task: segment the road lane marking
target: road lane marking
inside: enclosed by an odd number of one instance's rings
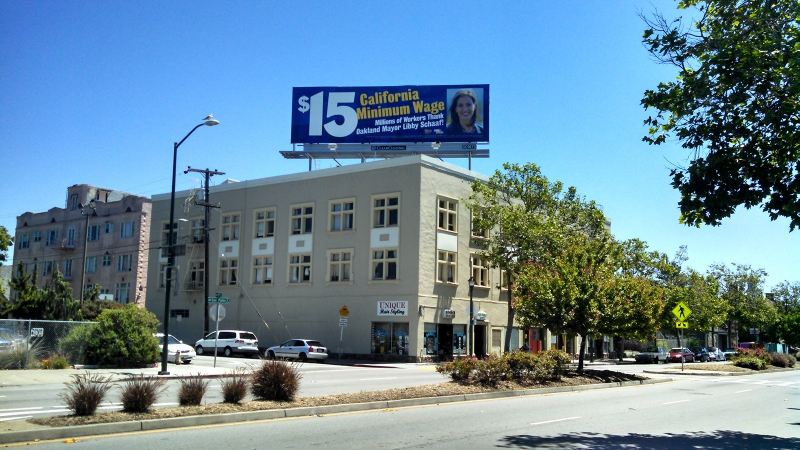
[[[0,418],[0,422],[5,421],[18,420],[22,420],[34,417],[32,416],[20,416],[18,417]]]
[[[666,405],[680,403],[684,402],[688,402],[691,400],[678,400],[680,401],[676,401],[664,403],[662,404]]]
[[[573,417],[558,419],[547,421],[532,423],[530,424],[533,425],[539,425],[552,423],[570,420],[581,419],[579,418],[581,417],[577,416]]]
[[[752,391],[752,389],[746,389],[748,390],[744,390],[736,392],[735,393],[735,394],[747,392]]]
[[[44,407],[28,407],[26,408],[16,408],[4,409],[0,409],[0,412],[22,411],[24,411],[41,409]]]
[[[384,378],[374,378],[364,379],[360,379],[360,381],[367,381],[382,380],[386,380],[397,379],[397,377],[388,377]]]

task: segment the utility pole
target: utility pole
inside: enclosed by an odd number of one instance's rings
[[[209,295],[209,241],[208,234],[211,229],[209,226],[209,208],[220,208],[219,203],[215,204],[209,203],[209,180],[212,175],[225,175],[225,173],[215,170],[204,169],[206,170],[194,169],[190,167],[183,173],[195,172],[205,174],[204,197],[202,201],[194,201],[195,205],[203,207],[205,211],[204,216],[203,232],[204,252],[204,297],[203,301],[204,309],[204,330],[202,336],[205,337],[209,331],[209,306],[208,301]]]

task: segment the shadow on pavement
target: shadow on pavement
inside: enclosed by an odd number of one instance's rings
[[[787,450],[800,448],[800,438],[787,438],[733,431],[718,431],[709,433],[673,434],[662,435],[640,434],[617,435],[597,433],[573,433],[554,436],[516,435],[503,438],[497,446],[503,448],[570,449],[571,448],[628,449],[652,450],[659,449],[679,449],[694,448],[712,450],[747,449],[764,449]]]

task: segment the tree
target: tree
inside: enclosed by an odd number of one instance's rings
[[[702,331],[709,331],[724,324],[731,308],[730,304],[719,295],[720,289],[720,282],[710,274],[703,275],[692,269],[688,268],[681,271],[674,279],[668,291],[668,299],[663,317],[662,317],[664,328],[675,329],[676,319],[671,311],[681,302],[688,306],[691,311],[691,315],[687,320],[691,329]]]
[[[730,307],[725,324],[729,332],[735,332],[738,344],[739,336],[739,330],[751,328],[765,329],[776,323],[778,319],[776,310],[772,303],[765,298],[763,290],[764,278],[768,274],[762,269],[753,269],[748,265],[737,264],[733,263],[733,269],[723,264],[712,265],[709,269],[710,274],[720,283],[720,296]]]
[[[716,226],[740,205],[748,208],[760,205],[773,221],[779,217],[790,218],[790,230],[800,226],[800,53],[800,3],[796,0],[738,0],[681,0],[678,9],[695,11],[699,18],[685,27],[681,17],[671,22],[656,11],[651,18],[639,13],[648,27],[643,36],[643,43],[655,60],[678,68],[677,80],[659,83],[657,89],[646,91],[641,102],[646,109],[654,108],[658,112],[644,121],[650,130],[643,140],[651,144],[662,144],[674,133],[682,147],[691,151],[689,167],[677,166],[671,170],[672,186],[680,191],[681,222],[691,226],[705,224]]]
[[[774,326],[768,327],[764,334],[766,340],[773,342],[778,342],[782,340],[787,344],[793,346],[800,346],[800,282],[791,283],[788,281],[784,281],[773,288],[771,299],[773,304],[777,310],[778,317],[778,321]]]
[[[561,182],[550,182],[533,162],[523,165],[504,163],[502,173],[499,169],[488,181],[475,180],[472,185],[472,193],[467,204],[473,216],[473,230],[487,230],[487,239],[477,239],[473,241],[482,248],[482,258],[505,275],[508,292],[508,305],[507,330],[503,351],[508,352],[510,348],[511,330],[515,317],[513,297],[515,279],[525,267],[549,252],[554,253],[565,245],[568,236],[581,233],[590,237],[604,233],[605,217],[594,202],[579,196],[573,186],[565,190]]]
[[[70,284],[65,281],[62,274],[57,268],[42,289],[37,286],[38,274],[38,264],[34,263],[34,270],[30,274],[26,272],[24,263],[19,263],[15,274],[12,274],[10,285],[17,295],[16,301],[4,305],[4,314],[12,313],[15,318],[24,319],[53,320],[80,320],[80,302],[73,297]]]
[[[7,253],[8,249],[13,243],[14,239],[10,235],[6,227],[4,226],[0,226],[0,267],[7,259]]]

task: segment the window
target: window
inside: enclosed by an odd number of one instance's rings
[[[74,194],[70,196],[69,203],[69,209],[72,210],[76,210],[78,207],[78,194]]]
[[[289,256],[289,265],[290,283],[309,283],[311,280],[311,254],[297,254]]]
[[[328,280],[331,282],[351,282],[351,268],[352,250],[334,250],[328,252],[329,266]]]
[[[507,290],[508,288],[508,282],[507,275],[506,271],[502,270],[500,272],[500,280],[501,278],[500,285],[500,289]]]
[[[168,223],[164,223],[162,227],[162,247],[166,247],[170,245],[170,226]],[[177,230],[178,228],[177,223],[173,223],[172,228],[172,242],[173,244],[177,243]]]
[[[67,279],[72,277],[73,260],[71,259],[66,259],[64,262],[64,278]]]
[[[203,243],[205,234],[205,223],[204,219],[192,219],[190,223],[191,227],[190,234],[192,243]]]
[[[129,299],[130,283],[117,283],[115,290],[115,298],[118,302],[123,303],[128,303]]]
[[[238,259],[224,259],[220,261],[219,284],[222,285],[236,285],[238,278],[237,273],[238,263]]]
[[[189,270],[188,279],[186,287],[186,291],[200,290],[204,288],[205,274],[205,265],[204,261],[198,261],[191,261],[189,264]]]
[[[165,288],[166,284],[166,270],[167,264],[160,264],[159,267],[159,287],[161,288]]]
[[[384,249],[380,250],[372,250],[372,270],[373,280],[397,280],[397,249]]]
[[[373,197],[373,228],[398,226],[399,206],[399,195],[394,195],[390,196]]]
[[[454,232],[456,231],[457,208],[457,204],[455,201],[439,198],[438,205],[438,229]]]
[[[39,231],[37,231],[33,233],[33,241],[36,242],[40,242],[41,240],[41,232]]]
[[[409,323],[385,322],[373,322],[372,325],[371,353],[385,354],[408,355],[409,351]]]
[[[222,216],[222,241],[237,240],[239,239],[240,223],[240,214],[228,214]]]
[[[132,254],[125,254],[123,255],[118,255],[117,270],[118,272],[131,271],[132,261]]]
[[[252,284],[271,284],[273,277],[273,257],[255,257],[253,260],[253,271]]]
[[[48,230],[46,233],[46,246],[51,246],[56,245],[56,242],[58,238],[58,230]]]
[[[74,248],[75,244],[75,237],[76,231],[74,227],[69,227],[67,230],[66,247],[69,248]]]
[[[29,235],[27,234],[21,234],[17,239],[17,243],[19,248],[22,249],[29,248]]]
[[[471,266],[471,273],[475,283],[475,286],[485,287],[489,287],[489,274],[488,263],[483,260],[478,254],[471,254],[471,260],[470,258]]]
[[[105,222],[104,226],[106,234],[113,233],[114,226],[113,222],[112,222],[108,221],[110,222]]]
[[[443,251],[438,251],[437,274],[437,281],[448,283],[455,283],[456,277],[457,254],[453,252]]]
[[[336,201],[330,203],[330,231],[345,231],[354,229],[354,201],[351,199]]]
[[[301,234],[307,234],[312,233],[313,229],[312,223],[313,217],[313,205],[299,205],[291,207],[292,217],[291,216],[292,230],[292,235]]]
[[[100,229],[100,225],[90,225],[88,231],[88,241],[93,242],[98,240],[99,239]]]
[[[120,238],[128,238],[133,236],[134,225],[134,221],[123,221],[120,225]],[[173,243],[177,242],[173,239]]]
[[[187,309],[171,309],[170,312],[170,317],[172,318],[176,318],[179,316],[182,318],[188,318],[189,316],[189,310]]]
[[[260,210],[255,212],[255,238],[258,238],[274,236],[275,228],[275,210]]]
[[[54,262],[52,261],[44,261],[42,265],[42,276],[47,276],[52,274],[53,272]]]
[[[102,256],[102,266],[111,266],[112,256],[107,254]]]
[[[86,263],[85,272],[88,273],[96,273],[97,271],[97,257],[90,257],[86,258]]]
[[[488,229],[481,228],[478,222],[478,213],[473,212],[472,218],[471,229],[471,236],[476,238],[489,239],[489,233]]]

